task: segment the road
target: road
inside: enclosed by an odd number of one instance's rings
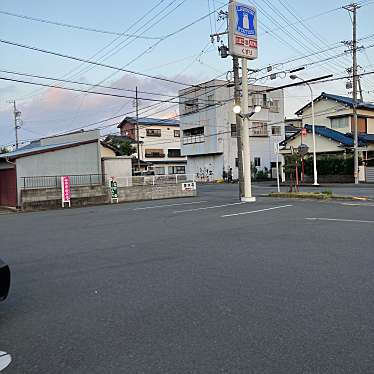
[[[374,373],[374,367],[374,250],[374,202],[332,202],[283,200],[259,197],[256,203],[238,204],[236,185],[201,186],[198,198],[167,200],[32,213],[0,215],[0,256],[10,264],[13,272],[13,282],[9,299],[0,305],[0,351],[9,353],[13,360],[3,373],[85,373],[203,373],[275,373]],[[255,191],[259,196],[264,189],[255,187]]]

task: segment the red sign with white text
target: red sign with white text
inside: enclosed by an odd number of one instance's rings
[[[62,176],[61,178],[62,196],[62,203],[68,203],[70,204],[71,195],[70,186],[70,180],[69,176]]]

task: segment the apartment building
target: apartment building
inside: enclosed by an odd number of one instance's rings
[[[197,85],[193,88],[184,89],[179,92],[180,110],[181,145],[181,154],[187,157],[187,173],[196,173],[201,180],[216,180],[221,179],[224,173],[232,169],[232,174],[234,179],[238,178],[237,146],[235,116],[233,112],[234,100],[234,88],[232,84],[222,80],[213,80]],[[257,170],[264,170],[273,171],[273,176],[276,169],[276,160],[275,145],[285,139],[284,113],[284,98],[283,89],[270,92],[265,91],[270,87],[255,85],[249,85],[249,113],[255,105],[260,105],[262,110],[251,117],[249,122],[251,155],[251,161]],[[281,164],[284,158],[279,158]]]
[[[153,171],[156,175],[171,174],[184,174],[186,171],[186,165],[187,161],[185,157],[181,155],[180,134],[180,126],[179,121],[171,119],[149,118],[139,118],[139,140],[137,134],[136,118],[132,117],[127,117],[118,125],[121,135],[133,141],[136,148],[139,141],[140,155],[140,159],[143,165],[147,165],[147,171]]]

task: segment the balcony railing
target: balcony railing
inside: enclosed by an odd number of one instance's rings
[[[190,136],[184,136],[183,139],[183,143],[184,145],[189,144],[201,143],[205,142],[205,135],[192,135]]]

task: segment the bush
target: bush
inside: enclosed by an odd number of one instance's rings
[[[319,175],[352,175],[354,168],[354,160],[352,155],[347,155],[344,159],[343,155],[334,155],[321,155],[317,156],[317,169]],[[313,175],[313,156],[307,156],[304,160],[304,166],[305,174],[310,176]]]

